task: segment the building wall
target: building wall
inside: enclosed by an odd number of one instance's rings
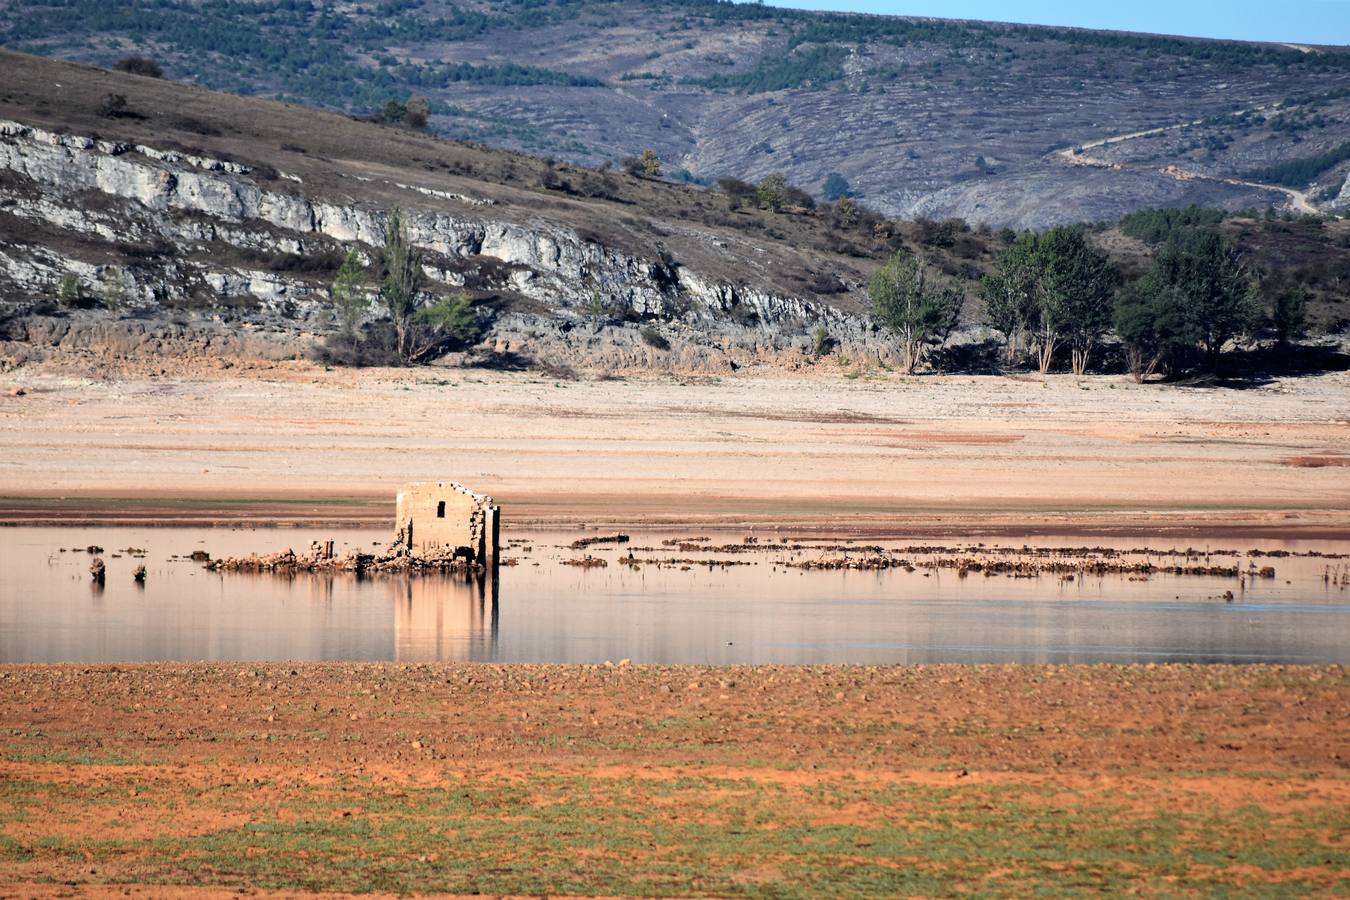
[[[425,482],[403,485],[397,496],[396,531],[412,553],[422,555],[440,549],[468,548],[477,562],[488,562],[496,557],[497,510],[490,497],[473,492],[454,482]]]

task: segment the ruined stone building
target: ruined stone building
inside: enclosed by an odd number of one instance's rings
[[[428,556],[458,553],[480,564],[492,566],[498,558],[500,507],[496,506],[491,497],[474,492],[455,482],[421,482],[404,485],[398,492],[395,531],[395,541],[413,555]]]

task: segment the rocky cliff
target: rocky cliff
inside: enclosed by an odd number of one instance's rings
[[[678,231],[650,225],[667,239],[646,246],[634,238],[609,241],[586,223],[571,222],[539,199],[500,195],[500,185],[454,186],[361,159],[301,158],[295,171],[187,146],[172,136],[159,142],[113,138],[13,119],[0,119],[0,284],[10,337],[39,345],[103,347],[114,352],[166,351],[272,356],[297,355],[334,326],[327,295],[333,261],[353,247],[371,259],[395,205],[405,210],[411,238],[426,254],[426,274],[431,285],[470,290],[488,331],[483,350],[558,365],[718,368],[760,360],[802,357],[819,328],[844,345],[872,346],[874,332],[842,278],[834,302],[783,291],[773,282],[791,248],[746,247],[743,238],[681,223]],[[738,253],[768,257],[743,267]],[[60,304],[63,279],[78,287]]]

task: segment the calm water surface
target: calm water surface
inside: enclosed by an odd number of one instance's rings
[[[526,543],[506,551],[521,562],[482,582],[442,576],[358,580],[348,575],[273,576],[209,572],[183,557],[200,548],[217,557],[306,547],[313,538],[336,538],[339,546],[366,547],[384,542],[385,532],[288,529],[6,528],[0,530],[0,662],[203,660],[365,660],[442,661],[714,663],[1124,662],[1135,661],[1350,663],[1350,591],[1323,578],[1350,569],[1350,560],[1285,558],[1256,560],[1277,569],[1277,578],[1253,580],[1244,589],[1232,578],[1156,575],[1144,581],[1115,576],[1062,581],[1058,578],[959,577],[952,571],[802,571],[774,566],[789,554],[771,551],[741,556],[755,565],[627,568],[616,563],[630,548],[593,548],[588,552],[611,561],[607,568],[583,570],[560,564],[583,554],[562,547],[579,533],[512,532],[506,536]],[[1350,542],[1225,541],[1213,546],[1350,553]],[[634,534],[637,557],[691,556],[659,544],[668,535]],[[109,573],[101,590],[88,575],[90,544],[102,546]],[[1000,538],[1001,546],[1082,546],[1083,539]],[[1172,547],[1174,542],[1124,539],[1120,547]],[[145,586],[135,585],[130,573],[139,562],[149,570]],[[133,547],[147,550],[144,560],[116,554]],[[739,543],[738,533],[714,535],[714,543]],[[1247,559],[1212,557],[1213,564],[1248,564]],[[925,542],[881,541],[887,548]]]

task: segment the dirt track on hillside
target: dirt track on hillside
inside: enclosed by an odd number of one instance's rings
[[[1340,535],[1350,530],[1350,470],[1340,464],[1350,446],[1350,381],[1343,373],[1283,381],[1244,390],[1134,384],[1117,376],[1032,378],[778,375],[696,379],[553,380],[534,374],[442,369],[352,372],[298,363],[191,374],[148,375],[142,368],[96,379],[69,370],[28,368],[6,376],[0,389],[0,518],[7,520],[293,521],[380,520],[390,515],[393,489],[405,480],[455,479],[492,494],[509,509],[509,521],[642,522],[756,521],[978,532],[985,530],[1224,530]]]

